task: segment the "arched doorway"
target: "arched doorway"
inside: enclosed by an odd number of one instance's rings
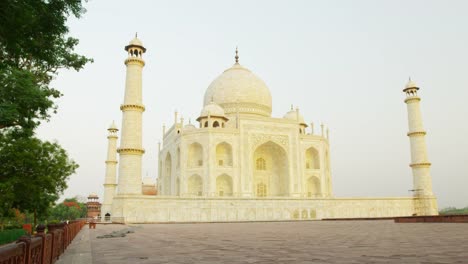
[[[105,221],[108,222],[110,221],[111,214],[110,213],[106,213],[105,216]]]
[[[193,143],[189,146],[188,151],[188,167],[192,168],[196,167],[200,167],[203,166],[203,149],[200,143]]]
[[[286,151],[279,145],[271,141],[270,141],[259,146],[253,153],[253,164],[254,192],[257,197],[274,196],[287,196],[289,193],[289,165]]]
[[[218,144],[216,148],[216,153],[217,165],[221,167],[228,166],[232,166],[233,164],[232,149],[231,145],[225,142]]]
[[[232,196],[233,192],[232,182],[232,178],[228,175],[226,174],[225,174],[218,176],[216,179],[216,192],[218,196]]]
[[[312,176],[308,178],[307,183],[307,196],[310,197],[316,197],[320,196],[321,192],[320,180],[316,177],[314,176]]]
[[[320,169],[320,161],[318,152],[314,147],[310,147],[310,148],[306,150],[306,163],[305,165],[306,169]]]

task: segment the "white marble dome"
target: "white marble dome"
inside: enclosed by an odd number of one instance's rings
[[[109,128],[107,129],[110,130],[116,130],[117,132],[118,129],[114,121],[113,121]]]
[[[213,101],[204,106],[200,114],[200,117],[214,116],[219,117],[223,117],[225,116],[225,112],[223,108]]]
[[[301,114],[296,111],[298,110],[291,110],[285,114],[283,118],[285,119],[294,120],[301,124],[306,124],[304,118]]]
[[[407,84],[406,83],[405,89],[414,88],[418,88],[417,84],[413,81],[410,79]]]
[[[143,46],[143,44],[140,39],[139,39],[136,37],[130,41],[129,44],[130,45]]]
[[[241,114],[249,114],[265,116],[271,116],[272,106],[272,98],[269,89],[263,81],[249,70],[243,67],[236,62],[232,67],[226,70],[211,83],[205,93],[204,100],[204,106],[208,105],[212,101],[213,101],[223,108],[226,114],[233,114],[238,111]]]
[[[190,123],[186,125],[185,124],[184,129],[189,130],[196,129],[196,127],[192,124]]]

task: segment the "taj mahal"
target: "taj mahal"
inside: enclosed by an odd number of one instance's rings
[[[208,85],[196,123],[188,122],[175,113],[173,125],[163,128],[163,142],[159,145],[158,176],[157,181],[142,177],[142,157],[145,152],[142,140],[142,115],[145,110],[142,95],[142,79],[145,62],[143,58],[146,49],[136,36],[125,48],[128,56],[125,60],[126,76],[124,99],[120,108],[122,112],[122,124],[120,128],[120,143],[117,142],[119,129],[114,123],[109,127],[104,194],[100,215],[110,216],[115,222],[132,223],[267,221],[308,220],[331,218],[355,218],[409,216],[414,215],[438,215],[437,201],[432,191],[430,168],[426,149],[425,134],[420,107],[419,88],[411,79],[403,89],[407,106],[411,157],[410,167],[412,171],[414,195],[406,197],[336,197],[333,193],[328,130],[322,125],[308,123],[298,108],[292,108],[281,117],[272,117],[272,98],[269,88],[260,78],[239,63],[239,56],[236,48],[233,66],[225,70]]]

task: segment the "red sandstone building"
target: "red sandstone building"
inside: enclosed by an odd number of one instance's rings
[[[96,218],[100,217],[101,203],[98,201],[99,197],[95,194],[91,194],[88,196],[88,200],[86,204],[87,208],[87,218]]]

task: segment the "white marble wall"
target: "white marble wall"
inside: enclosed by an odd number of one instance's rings
[[[355,198],[321,199],[274,198],[262,199],[238,198],[183,198],[156,196],[119,196],[114,199],[113,208],[113,217],[121,218],[127,223],[181,222],[206,222],[229,221],[271,221],[309,219],[344,218],[412,216],[415,211],[415,199],[411,197],[393,198]],[[435,203],[435,199],[429,199],[423,200],[417,200],[428,205]]]
[[[254,165],[253,155],[256,149],[263,144],[271,142],[283,149],[286,154],[288,168],[285,168],[288,173],[288,197],[308,197],[307,183],[308,177],[315,176],[320,182],[320,193],[314,197],[332,197],[331,174],[329,167],[329,149],[328,140],[322,136],[302,134],[298,133],[299,125],[293,121],[277,118],[253,117],[244,117],[239,120],[239,129],[232,125],[237,120],[230,120],[225,128],[200,128],[187,130],[178,123],[174,125],[169,129],[164,137],[163,146],[159,154],[160,173],[158,182],[161,195],[177,196],[177,179],[180,184],[180,197],[189,195],[187,186],[189,177],[195,174],[200,175],[203,180],[203,197],[217,197],[216,186],[216,177],[225,174],[232,178],[234,197],[254,197]],[[218,166],[218,161],[216,157],[216,147],[224,142],[232,147],[232,166]],[[320,165],[318,169],[305,169],[305,163],[306,150],[311,147],[317,150]],[[191,166],[190,158],[194,158],[189,150],[192,143],[197,143],[201,145],[203,150],[203,164],[199,166]],[[171,158],[170,165],[171,176],[169,180],[166,176],[166,159],[169,153]],[[170,184],[170,188],[166,185]]]

